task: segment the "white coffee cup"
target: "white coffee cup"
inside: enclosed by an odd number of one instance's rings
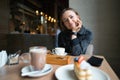
[[[57,47],[54,49],[52,49],[52,53],[55,54],[60,55],[64,55],[65,53],[65,48],[61,47]]]

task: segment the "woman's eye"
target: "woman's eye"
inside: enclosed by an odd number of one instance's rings
[[[74,16],[70,16],[71,20],[73,17]]]

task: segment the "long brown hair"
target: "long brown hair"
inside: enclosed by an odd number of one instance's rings
[[[67,29],[64,24],[62,20],[62,17],[65,12],[69,10],[74,11],[72,12],[76,12],[74,13],[79,16],[78,12],[74,9],[72,8],[66,8],[62,10],[60,17],[60,26],[62,31],[67,30]]]

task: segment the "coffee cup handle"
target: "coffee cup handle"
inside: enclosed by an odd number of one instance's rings
[[[55,54],[55,49],[52,49],[52,54]]]

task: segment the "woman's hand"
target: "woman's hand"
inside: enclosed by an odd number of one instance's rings
[[[72,32],[78,32],[80,29],[82,25],[82,21],[79,19],[78,18],[75,22],[75,26],[76,25],[72,30]]]

